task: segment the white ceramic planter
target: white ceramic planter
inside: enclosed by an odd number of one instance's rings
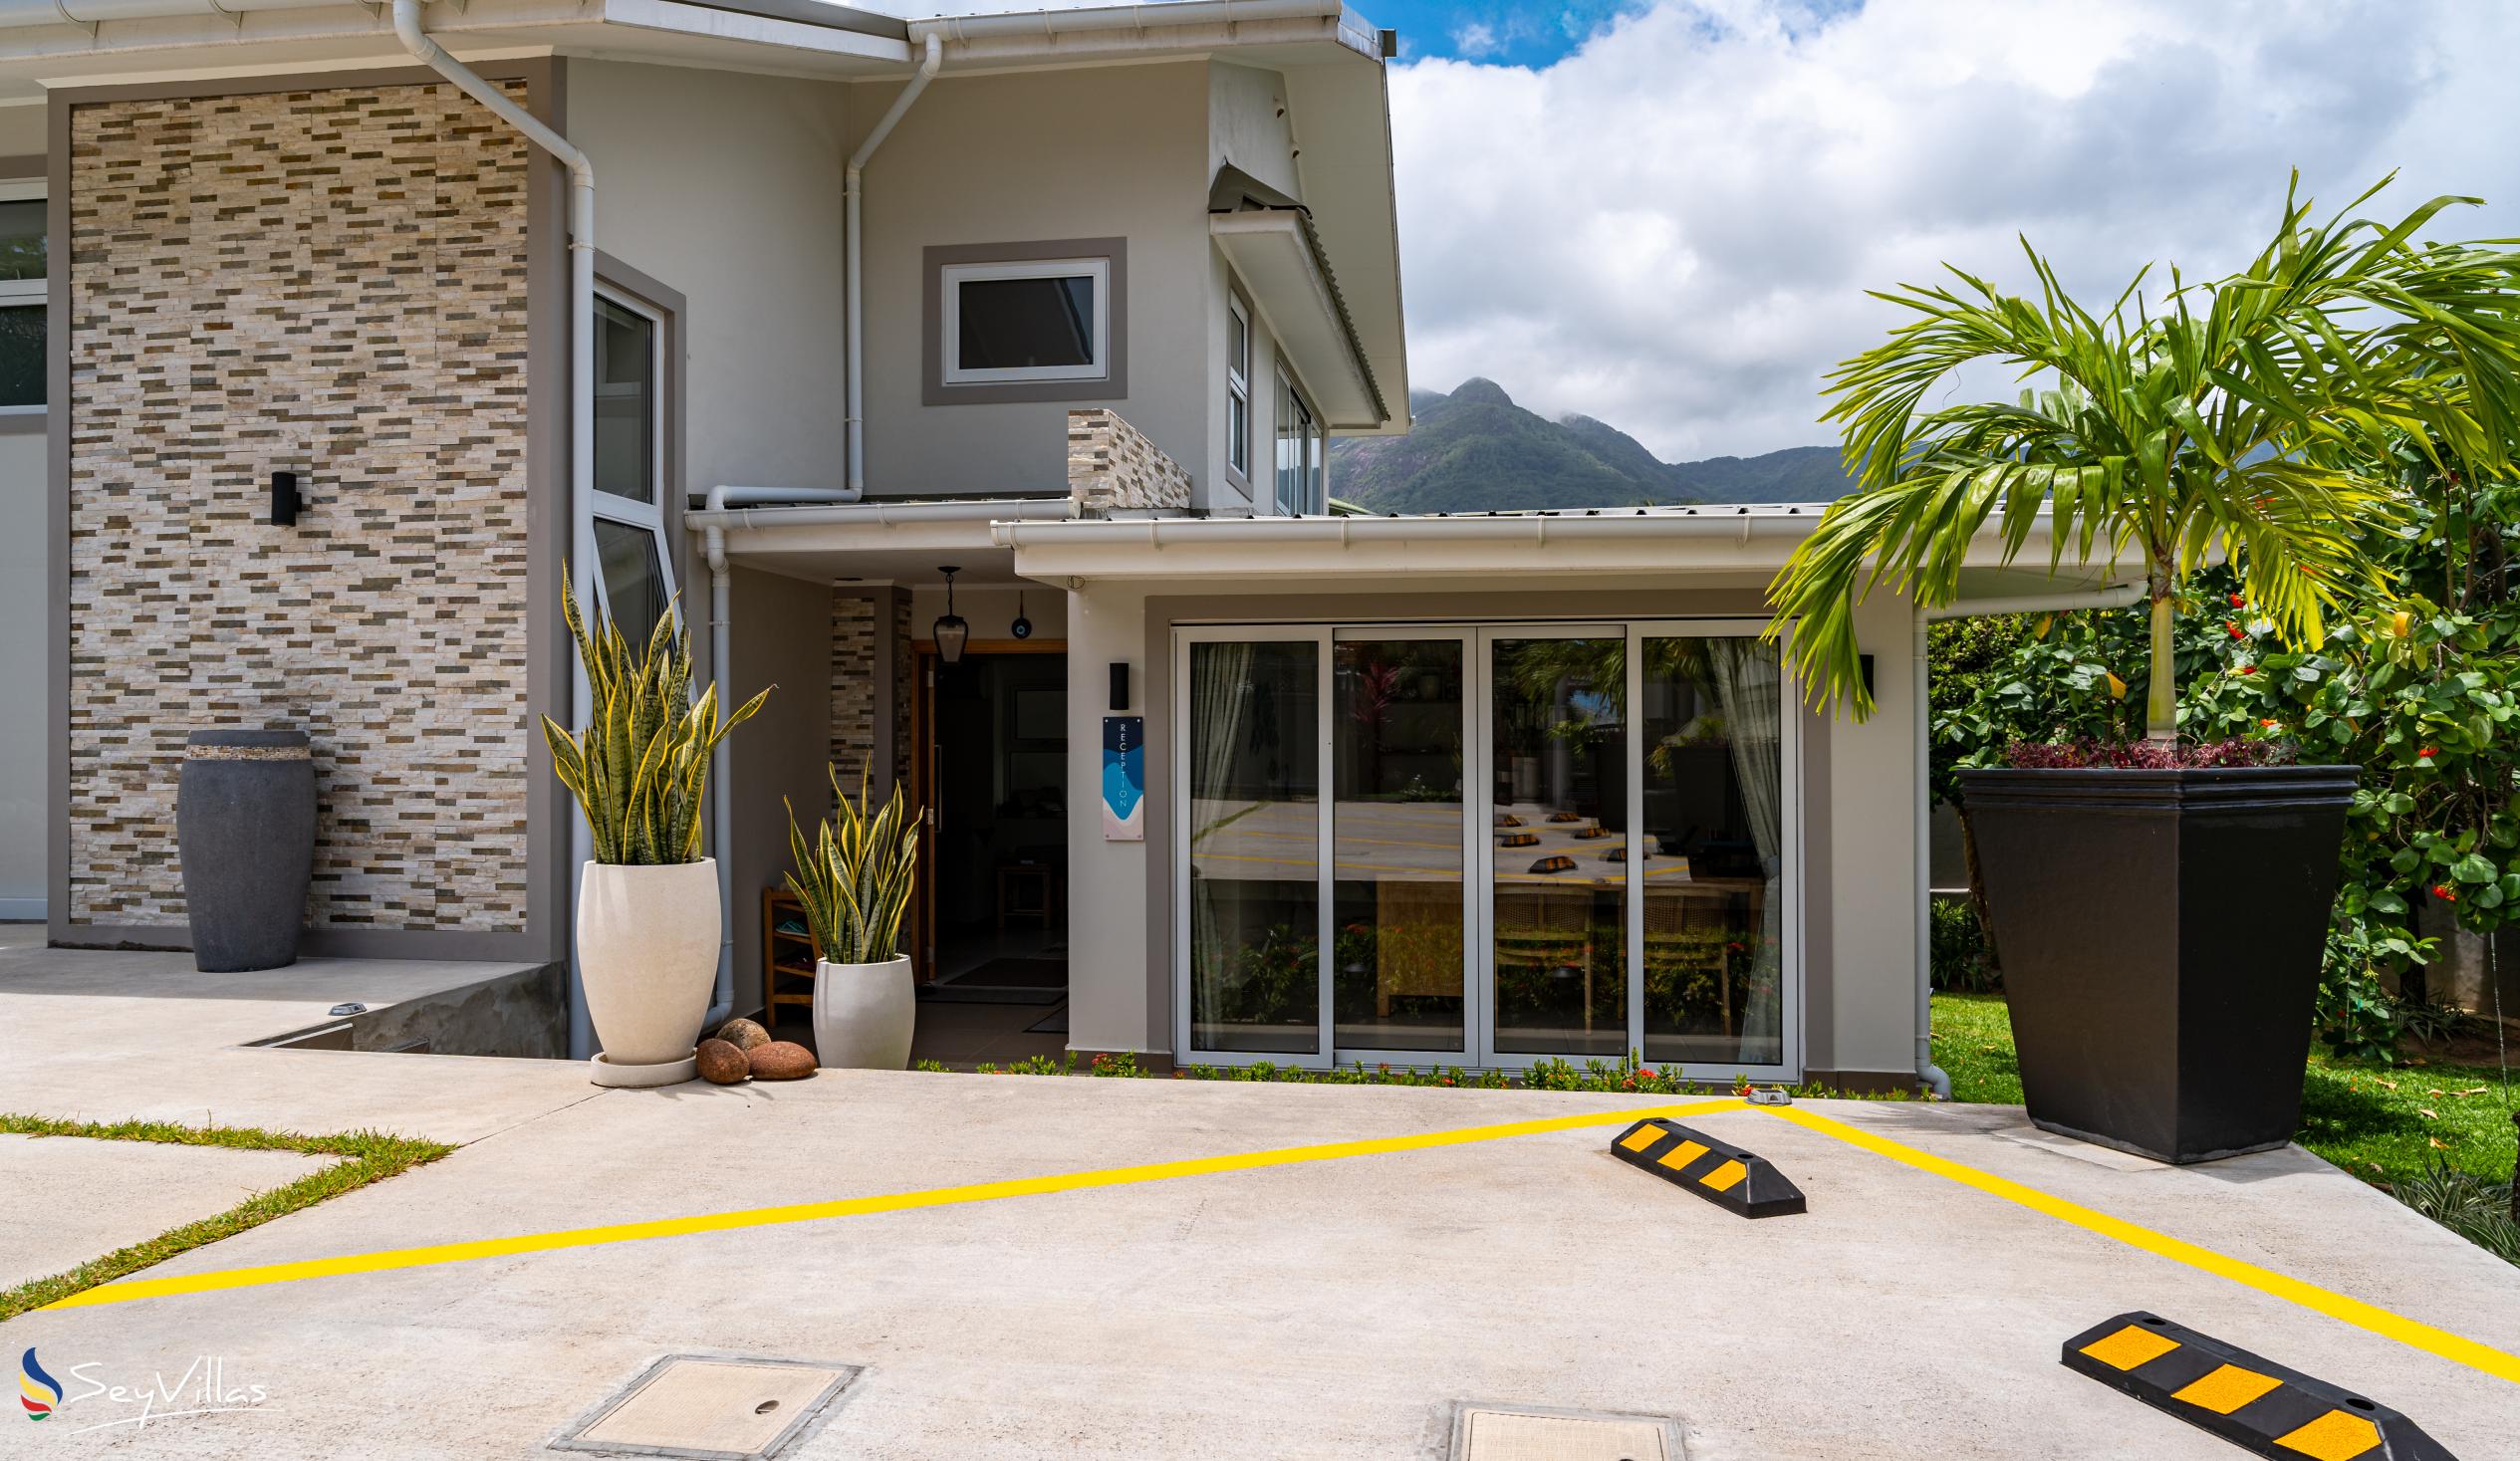
[[[650,866],[583,865],[577,913],[578,956],[588,1014],[602,1050],[593,1079],[601,1085],[659,1085],[692,1078],[694,1051],[712,990],[722,937],[722,917],[714,859]]]
[[[915,1022],[915,990],[908,957],[871,964],[818,963],[812,1010],[818,1064],[823,1068],[904,1070],[907,1066]]]

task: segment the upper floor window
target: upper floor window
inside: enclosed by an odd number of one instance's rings
[[[1324,468],[1320,426],[1312,409],[1291,378],[1281,370],[1276,433],[1275,492],[1278,509],[1284,515],[1318,515],[1326,511]]]
[[[922,250],[922,405],[930,406],[1128,399],[1129,288],[1126,238],[1106,237],[931,245]]]
[[[942,270],[946,384],[1102,379],[1108,375],[1109,262],[1103,258],[948,265]]]
[[[0,180],[0,410],[41,411],[46,401],[46,341],[48,257],[44,184],[38,179]]]
[[[1247,312],[1239,299],[1229,299],[1226,365],[1228,464],[1237,473],[1248,477],[1250,465],[1250,401],[1251,330]]]

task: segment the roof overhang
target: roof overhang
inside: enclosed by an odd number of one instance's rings
[[[1333,431],[1375,431],[1390,417],[1314,230],[1300,208],[1268,208],[1209,214],[1211,236],[1250,290],[1253,305],[1313,395],[1315,405]]]
[[[995,540],[1014,551],[1014,569],[1023,578],[1063,584],[1096,581],[1394,584],[1567,584],[1596,588],[1767,585],[1819,523],[1826,504],[1610,510],[1460,516],[1108,520],[998,523]],[[2008,565],[1998,533],[1983,533],[1972,547],[1953,610],[2011,611],[2107,590],[2141,578],[2141,567],[2065,562],[2050,573],[2048,532],[2043,522]]]
[[[35,100],[49,89],[412,65],[383,6],[311,0],[266,7],[253,0],[200,1],[180,10],[181,0],[115,0],[124,17],[69,21],[84,12],[83,2],[0,0],[0,103]],[[560,54],[847,79],[899,73],[910,63],[906,25],[893,18],[818,0],[472,0],[462,8],[432,6],[429,32],[461,59],[480,61]]]
[[[1010,550],[996,540],[996,527],[1007,523],[1030,524],[1065,519],[1074,509],[1071,498],[1048,497],[915,501],[869,500],[851,504],[742,507],[687,511],[683,523],[691,532],[720,531],[729,561],[743,567],[823,584],[941,583],[940,565],[953,564],[963,584],[1019,583]]]

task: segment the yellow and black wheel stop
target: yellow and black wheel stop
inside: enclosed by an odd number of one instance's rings
[[[2064,1341],[2063,1364],[2264,1457],[2285,1461],[2456,1461],[2452,1454],[2399,1413],[2357,1394],[2153,1315],[2140,1312],[2120,1315]]]
[[[1611,1144],[1612,1154],[1739,1215],[1756,1218],[1804,1213],[1806,1209],[1805,1196],[1769,1162],[1751,1152],[1665,1118],[1653,1117],[1636,1122]]]

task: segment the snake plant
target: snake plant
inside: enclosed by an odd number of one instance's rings
[[[916,864],[917,820],[896,783],[885,805],[871,814],[867,772],[862,770],[860,793],[853,801],[830,770],[836,813],[835,819],[820,823],[812,840],[799,828],[792,803],[789,807],[790,843],[796,870],[787,875],[786,884],[802,905],[818,958],[828,962],[864,964],[885,962],[897,956],[899,926],[911,893]]]
[[[542,723],[558,776],[575,796],[592,832],[595,862],[616,865],[658,865],[699,860],[703,802],[712,752],[727,734],[762,708],[768,688],[721,719],[714,683],[694,702],[690,695],[692,668],[685,636],[670,613],[661,615],[638,656],[609,616],[600,629],[590,629],[564,577],[564,616],[585,670],[595,714],[590,724],[575,737],[546,716]]]

